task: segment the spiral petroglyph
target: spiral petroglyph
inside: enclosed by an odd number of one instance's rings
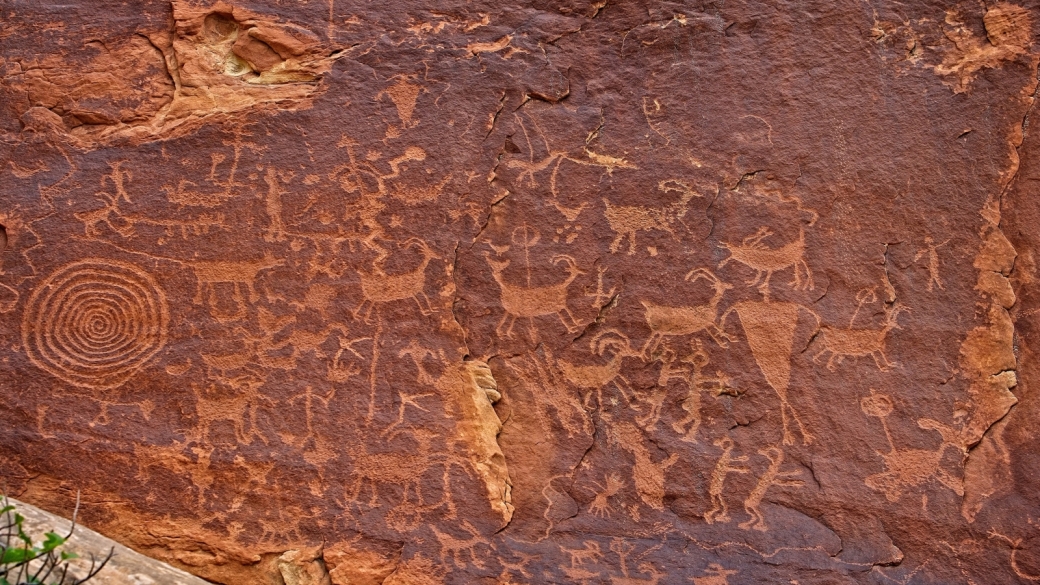
[[[152,277],[139,267],[129,263],[106,259],[86,259],[66,266],[56,271],[33,292],[23,319],[22,330],[23,343],[28,356],[36,366],[71,384],[92,389],[111,389],[121,386],[165,345],[169,316],[165,294]]]

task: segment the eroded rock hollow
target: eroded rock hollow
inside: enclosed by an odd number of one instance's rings
[[[1039,378],[1034,361],[1038,140],[1034,125],[1040,9],[1027,2],[627,2],[574,0],[518,2],[279,0],[0,3],[0,481],[14,497],[66,515],[82,492],[81,522],[141,552],[222,584],[644,583],[648,584],[1023,583],[1040,581],[1040,463],[1035,446]]]

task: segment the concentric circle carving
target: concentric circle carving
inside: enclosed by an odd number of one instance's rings
[[[36,366],[69,383],[82,387],[97,389],[112,389],[122,385],[166,344],[169,315],[165,294],[153,277],[136,265],[110,259],[87,259],[64,266],[46,279],[31,295],[23,320],[22,332],[23,344],[29,358]]]

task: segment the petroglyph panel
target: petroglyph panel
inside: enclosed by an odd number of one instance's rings
[[[154,0],[122,4],[69,0],[59,9],[45,3],[0,3],[0,484],[15,497],[67,516],[80,491],[82,523],[217,584],[510,584],[1005,583],[1037,581],[1040,571],[1035,342],[1037,132],[1034,123],[1040,6],[1021,2],[891,5],[878,2],[761,3],[539,2]]]

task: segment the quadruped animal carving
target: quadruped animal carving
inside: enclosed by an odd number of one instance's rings
[[[425,293],[425,270],[431,260],[439,258],[424,241],[418,238],[410,238],[399,245],[403,246],[412,246],[418,248],[423,256],[420,265],[412,271],[400,274],[387,275],[378,264],[371,273],[358,269],[364,299],[354,312],[355,319],[363,313],[366,323],[370,319],[373,308],[378,304],[413,298],[424,316],[436,312]]]
[[[589,392],[585,399],[586,405],[594,390],[597,397],[597,405],[602,406],[602,392],[605,387],[613,383],[626,399],[631,400],[632,394],[631,384],[620,372],[624,358],[638,356],[631,350],[627,336],[614,329],[606,329],[594,335],[590,342],[590,347],[596,355],[604,356],[609,349],[614,352],[607,364],[577,365],[557,358],[556,364],[570,383],[581,389]]]
[[[637,233],[641,231],[659,230],[669,233],[673,238],[677,237],[672,226],[681,221],[688,211],[687,206],[692,198],[703,196],[679,180],[666,180],[659,183],[658,188],[665,192],[677,191],[681,193],[679,200],[662,208],[655,208],[639,206],[620,206],[611,204],[606,198],[602,199],[605,206],[605,216],[612,231],[617,234],[610,246],[611,253],[616,253],[627,236],[629,241],[628,254],[634,255]]]
[[[252,261],[194,261],[189,263],[195,274],[197,280],[195,297],[191,300],[196,304],[200,304],[203,299],[204,291],[208,291],[208,301],[211,315],[220,321],[225,322],[243,318],[247,310],[242,291],[244,287],[250,303],[255,303],[260,299],[255,289],[255,281],[259,273],[285,264],[284,260],[276,259],[270,251],[265,251],[263,258]],[[234,313],[226,314],[219,311],[217,301],[216,284],[232,284],[232,295],[238,309]]]
[[[567,276],[564,281],[553,285],[541,286],[521,286],[507,282],[503,276],[503,271],[510,265],[510,260],[500,261],[495,260],[485,251],[484,256],[491,269],[493,277],[501,289],[500,298],[505,314],[496,328],[496,333],[508,338],[512,338],[512,330],[517,318],[530,318],[556,315],[569,333],[574,333],[581,327],[567,306],[568,296],[568,288],[575,279],[584,272],[578,268],[575,259],[567,255],[554,255],[550,261],[555,265],[564,264]]]
[[[696,268],[685,275],[687,281],[694,282],[703,279],[709,282],[714,292],[712,298],[705,304],[692,307],[677,307],[661,305],[646,301],[640,301],[645,310],[645,319],[652,332],[641,351],[644,356],[650,356],[665,337],[689,335],[705,330],[719,346],[725,348],[733,339],[723,330],[718,313],[718,306],[726,290],[732,290],[732,286],[722,281],[712,272],[706,268]]]
[[[437,434],[427,430],[416,428],[411,430],[415,448],[402,451],[372,452],[364,444],[347,448],[353,468],[354,485],[346,494],[348,501],[358,502],[366,483],[371,491],[368,507],[372,508],[379,507],[380,486],[400,487],[401,499],[394,506],[394,518],[399,529],[414,529],[419,525],[424,514],[443,507],[449,517],[455,517],[456,509],[450,490],[450,471],[453,466],[460,467],[465,473],[470,474],[469,468],[453,454],[442,452],[430,445]],[[423,494],[424,478],[432,467],[442,467],[441,480],[442,497],[436,502],[427,503]]]
[[[937,450],[909,449],[897,449],[892,438],[886,420],[895,408],[890,397],[871,389],[871,395],[861,400],[861,408],[866,415],[879,418],[889,444],[889,453],[878,452],[884,460],[886,471],[869,476],[865,480],[865,484],[874,490],[884,492],[887,500],[891,502],[899,501],[905,490],[922,485],[934,479],[960,496],[964,496],[964,481],[953,476],[942,468],[942,461],[947,449],[964,451],[957,431],[935,420],[923,418],[917,420],[917,425],[923,429],[937,431],[943,439]]]
[[[871,356],[880,371],[887,371],[898,364],[888,360],[885,354],[887,336],[893,329],[901,329],[897,321],[899,314],[903,312],[910,312],[909,307],[896,303],[885,308],[885,319],[881,329],[867,328],[854,328],[851,322],[849,328],[836,328],[822,325],[819,341],[821,348],[813,357],[814,363],[818,363],[823,354],[831,353],[826,363],[827,369],[834,372],[846,357],[858,357]]]
[[[755,271],[754,278],[746,283],[750,286],[757,286],[767,301],[769,297],[769,282],[774,272],[792,268],[795,277],[791,284],[795,289],[812,290],[814,286],[812,273],[805,259],[805,239],[804,228],[799,230],[799,235],[796,240],[777,248],[769,248],[761,241],[774,234],[767,227],[761,227],[756,233],[745,238],[740,245],[723,242],[719,245],[731,254],[719,263],[719,268],[723,267],[732,260],[748,267]],[[800,270],[804,272],[804,278]]]

